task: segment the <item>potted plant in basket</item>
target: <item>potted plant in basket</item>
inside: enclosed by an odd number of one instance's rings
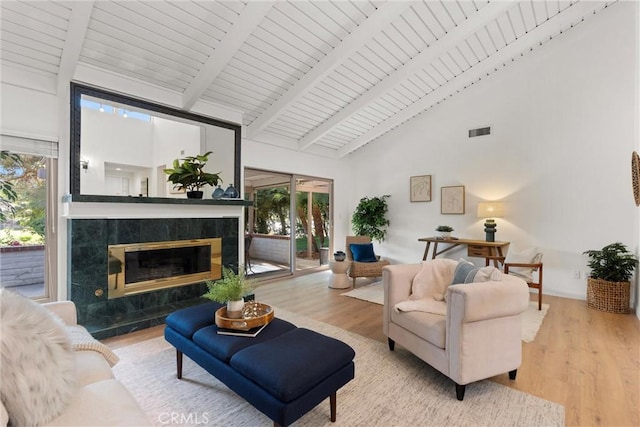
[[[444,239],[449,239],[451,236],[451,232],[455,231],[454,230],[451,226],[445,225],[440,225],[435,229],[440,233],[440,237]]]
[[[227,318],[241,318],[244,305],[244,296],[248,295],[255,287],[254,282],[246,277],[244,268],[240,266],[237,275],[232,269],[224,267],[222,269],[223,278],[216,281],[205,281],[209,291],[201,296],[205,298],[221,303],[227,303]]]
[[[203,169],[207,162],[209,156],[212,152],[210,151],[206,153],[194,156],[190,156],[180,159],[175,159],[171,168],[164,169],[164,172],[169,175],[167,181],[173,183],[175,189],[182,190],[186,190],[188,198],[202,199],[203,193],[200,189],[205,185],[210,185],[214,187],[223,180],[217,174],[205,172]]]
[[[607,245],[600,250],[589,250],[584,252],[589,258],[588,266],[591,270],[587,288],[587,305],[592,308],[613,313],[628,313],[630,304],[630,279],[638,263],[638,258],[619,242]]]

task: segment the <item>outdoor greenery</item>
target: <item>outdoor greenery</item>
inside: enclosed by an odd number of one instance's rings
[[[289,235],[292,231],[289,218],[290,208],[290,195],[288,187],[275,187],[266,189],[260,189],[256,191],[255,204],[256,208],[254,220],[255,224],[253,232],[261,234]],[[312,193],[312,203],[311,210],[312,223],[313,251],[317,252],[318,248],[329,246],[329,195],[325,193]],[[306,251],[306,239],[308,227],[308,192],[297,192],[296,197],[296,222],[295,226],[296,246],[298,251]]]
[[[247,278],[243,265],[239,267],[239,271],[236,275],[232,269],[224,267],[222,269],[222,279],[215,281],[205,281],[209,291],[201,296],[205,298],[221,303],[225,303],[229,301],[237,301],[250,293],[255,287],[255,282]]]
[[[312,193],[312,205],[311,210],[313,232],[312,230],[314,251],[321,247],[327,247],[329,244],[329,194],[325,193]],[[308,227],[308,193],[300,191],[297,195],[297,236],[306,236]]]
[[[255,212],[255,227],[254,232],[262,234],[267,234],[288,235],[290,228],[289,220],[290,202],[289,189],[286,187],[276,187],[272,188],[262,189],[257,190],[255,200],[256,211]]]
[[[638,263],[638,259],[633,253],[629,252],[625,245],[619,242],[607,245],[600,250],[588,250],[583,253],[589,256],[589,260],[588,265],[591,270],[590,277],[594,279],[598,279],[613,282],[624,282],[629,281]]]
[[[206,153],[194,156],[190,156],[180,159],[175,159],[171,168],[164,169],[164,172],[169,175],[167,181],[174,183],[174,189],[190,191],[199,191],[200,188],[207,184],[214,187],[223,180],[217,174],[205,172],[203,169],[207,162],[209,156],[212,152],[210,151]]]
[[[14,203],[18,198],[13,183],[9,174],[5,173],[5,171],[11,170],[11,166],[18,167],[21,163],[20,157],[5,150],[1,150],[0,153],[0,160],[2,163],[2,175],[0,179],[0,221],[6,221],[8,216],[15,214],[15,207]]]
[[[46,180],[39,177],[38,171],[46,172],[46,159],[40,156],[20,155],[1,150],[0,155],[0,227],[2,231],[0,235],[0,245],[42,244],[45,236],[46,218]]]
[[[385,217],[388,211],[388,206],[386,200],[390,195],[382,195],[384,196],[368,198],[368,197],[361,198],[359,203],[352,217],[352,223],[353,229],[356,234],[362,236],[368,236],[380,242],[384,240],[387,232],[386,228],[389,224],[389,220]]]

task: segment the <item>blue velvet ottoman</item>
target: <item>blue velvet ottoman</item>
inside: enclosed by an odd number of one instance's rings
[[[336,421],[336,391],[354,378],[354,350],[343,342],[304,328],[298,328],[289,322],[276,318],[255,337],[242,337],[217,334],[217,327],[214,321],[214,313],[222,305],[215,303],[209,303],[176,311],[166,318],[165,339],[177,349],[177,378],[182,378],[182,359],[185,354],[203,368],[274,421],[274,426],[288,426],[328,397],[330,401],[331,421]]]

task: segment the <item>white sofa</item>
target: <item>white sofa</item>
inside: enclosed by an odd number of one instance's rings
[[[450,285],[458,262],[444,258],[419,264],[391,265],[383,269],[384,300],[383,329],[392,351],[396,342],[433,367],[449,377],[456,383],[457,400],[463,400],[466,384],[508,372],[511,379],[515,379],[517,369],[521,364],[522,347],[520,314],[528,307],[529,294],[526,282],[518,278],[498,273],[500,281],[492,280],[480,283],[471,283]],[[414,280],[419,274],[423,277],[433,277],[449,283],[436,291],[447,293],[446,301],[439,302],[442,306],[442,313],[418,311],[399,311],[393,308],[398,304],[411,299]],[[431,306],[437,306],[438,302],[428,295],[424,302]]]
[[[103,355],[96,351],[73,351],[73,357],[75,364],[75,390],[70,400],[63,411],[55,418],[46,424],[52,426],[145,426],[153,425],[129,391],[118,381],[114,377],[111,367]],[[77,325],[75,303],[68,301],[43,304],[47,308],[59,316],[68,325]],[[0,425],[7,425],[9,414],[1,404]],[[8,365],[2,369],[11,369]]]
[[[152,424],[129,391],[118,381],[114,377],[112,370],[103,356],[95,351],[76,351],[75,355],[77,371],[77,383],[79,390],[75,398],[63,413],[47,425],[55,426],[147,426]],[[68,325],[77,325],[76,310],[74,303],[70,301],[63,301],[44,304],[47,308],[55,313]]]

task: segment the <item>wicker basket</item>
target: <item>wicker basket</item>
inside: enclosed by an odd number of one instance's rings
[[[587,303],[588,307],[607,312],[625,314],[630,312],[630,282],[611,282],[599,279],[588,278],[587,295]]]

